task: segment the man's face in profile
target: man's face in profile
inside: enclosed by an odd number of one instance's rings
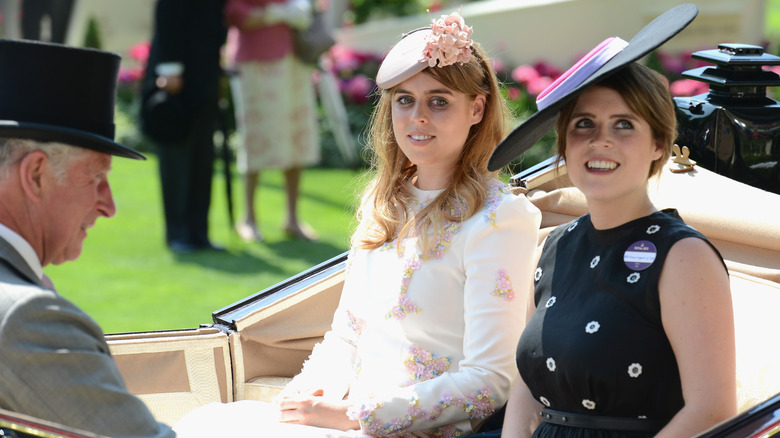
[[[77,259],[80,255],[83,242],[87,235],[87,230],[92,227],[100,216],[111,217],[115,214],[116,210],[108,180],[112,157],[108,154],[87,149],[85,154],[73,160],[70,164],[63,181],[57,181],[49,167],[43,176],[48,182],[45,186],[42,205],[45,210],[45,226],[41,258],[43,267],[49,263],[58,264]]]

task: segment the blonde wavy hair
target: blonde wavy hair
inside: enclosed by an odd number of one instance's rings
[[[367,146],[371,154],[371,164],[376,173],[363,195],[358,215],[359,224],[352,238],[352,246],[361,249],[374,249],[392,241],[412,236],[419,236],[423,257],[427,256],[446,222],[462,222],[474,215],[485,203],[489,183],[499,173],[487,171],[487,163],[495,147],[507,134],[509,112],[500,91],[496,75],[485,52],[478,44],[474,42],[470,62],[427,68],[421,73],[429,75],[447,87],[474,99],[480,94],[486,97],[484,114],[481,122],[472,126],[460,157],[453,171],[451,182],[437,198],[421,211],[410,217],[408,185],[416,174],[416,166],[403,154],[394,136],[391,109],[396,87],[382,91],[370,119],[367,134]]]

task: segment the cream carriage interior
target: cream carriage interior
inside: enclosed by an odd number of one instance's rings
[[[145,401],[160,421],[172,424],[193,408],[212,402],[228,402],[246,399],[270,400],[291,376],[296,374],[314,346],[328,329],[340,295],[346,255],[342,255],[214,313],[213,324],[190,330],[108,335],[109,344],[130,389]],[[780,305],[780,195],[757,189],[698,167],[677,163],[673,157],[660,178],[650,182],[650,194],[659,208],[676,207],[684,220],[707,236],[721,252],[730,270],[736,325],[740,411],[744,411],[780,392],[780,350],[776,347],[780,332],[776,320]],[[570,187],[564,163],[556,170],[554,161],[550,160],[515,178],[517,192],[527,195],[543,213],[542,237],[554,227],[587,212],[584,198],[578,190]],[[685,162],[685,158],[678,155],[676,160]]]

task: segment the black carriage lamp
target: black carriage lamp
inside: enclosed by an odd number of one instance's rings
[[[717,66],[708,66],[682,72],[682,76],[709,84],[709,92],[692,97],[675,97],[678,121],[678,145],[690,147],[690,157],[701,166],[731,178],[771,192],[780,193],[780,102],[767,96],[766,89],[770,86],[780,86],[780,76],[761,67],[769,65],[780,65],[780,57],[764,53],[763,47],[743,44],[720,44],[716,50],[699,51],[692,54],[692,58],[713,62]]]

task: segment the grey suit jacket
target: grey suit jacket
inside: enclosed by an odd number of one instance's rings
[[[175,433],[167,426],[157,422],[141,400],[129,393],[111,355],[102,331],[96,322],[70,302],[44,286],[14,248],[0,237],[0,408],[25,414],[80,429],[112,437],[174,437]]]

